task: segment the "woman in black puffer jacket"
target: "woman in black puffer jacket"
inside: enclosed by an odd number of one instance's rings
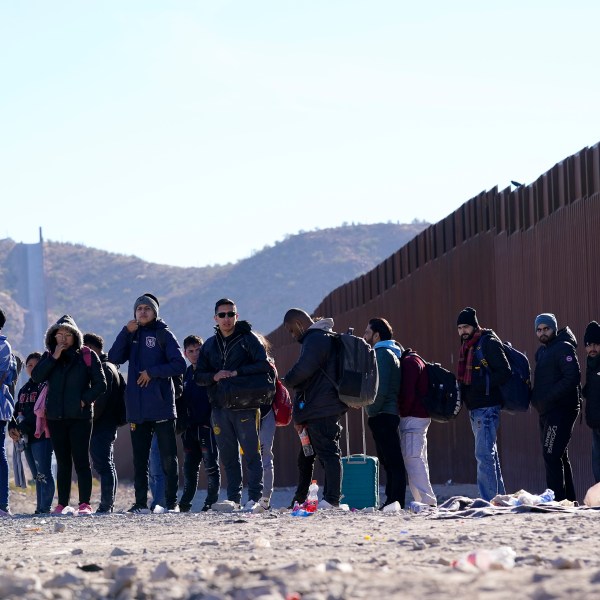
[[[52,514],[62,514],[69,503],[71,488],[71,476],[73,464],[77,473],[79,492],[79,515],[91,514],[90,500],[92,488],[92,476],[89,459],[89,445],[92,429],[93,403],[106,389],[106,382],[100,360],[96,354],[83,345],[83,336],[70,315],[65,315],[54,325],[49,328],[46,334],[46,344],[47,350],[30,375],[35,383],[48,382],[46,417],[57,462],[58,503]]]

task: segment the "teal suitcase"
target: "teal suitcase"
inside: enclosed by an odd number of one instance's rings
[[[341,502],[349,505],[350,508],[359,509],[370,507],[379,508],[379,462],[377,458],[363,454],[355,454],[342,457],[342,495]]]
[[[347,455],[342,457],[342,495],[341,502],[348,505],[352,509],[360,509],[370,507],[379,508],[379,463],[378,458],[366,455],[366,443],[364,417],[364,409],[361,408],[361,417],[363,449],[363,454],[350,454],[349,447],[349,437],[348,416],[346,412],[346,445]]]

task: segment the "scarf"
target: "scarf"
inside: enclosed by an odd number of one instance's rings
[[[474,348],[478,343],[482,334],[481,330],[477,330],[473,335],[473,337],[462,344],[459,358],[457,380],[465,385],[471,385],[472,379]]]

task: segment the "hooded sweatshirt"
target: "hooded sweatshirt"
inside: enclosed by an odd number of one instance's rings
[[[379,381],[377,394],[374,403],[366,407],[367,415],[371,417],[383,413],[398,415],[398,398],[401,382],[400,358],[403,350],[402,347],[393,340],[384,340],[376,343],[373,347],[376,353]]]
[[[82,356],[83,336],[72,317],[66,314],[46,331],[45,342],[47,350],[32,371],[31,379],[36,383],[49,382],[46,403],[46,418],[50,420],[73,419],[92,419],[93,403],[106,389],[106,382],[99,358],[95,353],[90,351],[91,365],[87,366]],[[74,337],[73,345],[63,351],[57,360],[53,356],[57,343],[55,335],[59,329],[64,329],[72,333]]]
[[[308,328],[298,340],[302,347],[299,359],[283,379],[287,387],[293,388],[296,394],[294,402],[293,415],[294,422],[300,424],[313,420],[325,417],[343,415],[347,410],[347,406],[339,400],[337,391],[331,380],[335,380],[337,356],[332,334],[334,322],[330,317],[316,322]]]

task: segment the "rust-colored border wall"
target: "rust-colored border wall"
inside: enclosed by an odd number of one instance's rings
[[[476,307],[481,325],[495,329],[500,336],[528,354],[532,363],[537,344],[533,324],[536,314],[548,311],[556,313],[560,327],[568,324],[581,342],[586,323],[600,317],[597,295],[600,272],[597,241],[600,228],[600,144],[563,160],[533,183],[513,191],[492,189],[468,201],[445,219],[429,227],[371,271],[331,292],[315,310],[313,314],[334,317],[337,331],[352,326],[360,334],[371,316],[385,316],[393,325],[398,342],[416,349],[426,357],[454,369],[459,345],[455,324],[458,312],[467,304]],[[499,441],[504,474],[508,490],[523,488],[533,491],[542,490],[545,481],[535,412],[517,416],[503,415]],[[432,424],[429,435],[429,453],[432,481],[439,483],[448,480],[475,482],[472,434],[465,411],[453,424]],[[593,481],[590,462],[590,429],[578,420],[569,449],[579,498]],[[276,485],[294,485],[298,444],[292,428],[278,432],[276,439]],[[285,372],[298,357],[299,349],[282,327],[269,334],[280,371]],[[361,441],[359,412],[350,411],[351,452],[359,450]],[[585,353],[581,343],[577,353],[585,374]],[[375,451],[368,433],[368,450]]]

